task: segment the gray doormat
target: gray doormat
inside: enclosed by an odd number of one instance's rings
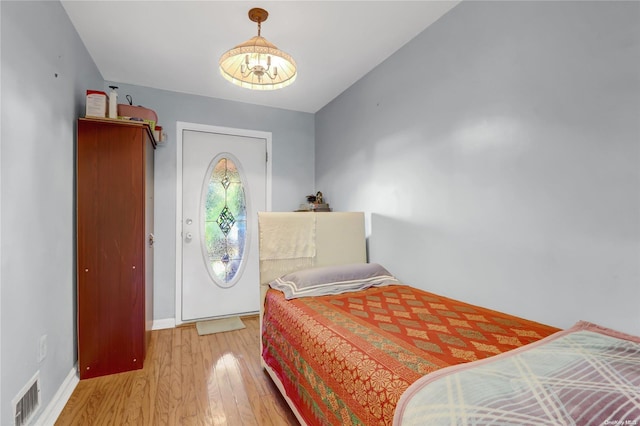
[[[196,322],[196,327],[199,335],[204,335],[216,333],[236,330],[245,328],[244,324],[239,317],[228,317],[230,318],[225,318]]]

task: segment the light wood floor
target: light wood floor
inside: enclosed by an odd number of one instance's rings
[[[275,386],[260,364],[259,349],[259,320],[257,316],[243,318],[246,329],[203,336],[199,336],[194,325],[153,331],[143,370],[130,372],[80,381],[55,425],[283,425],[298,425],[297,421]]]

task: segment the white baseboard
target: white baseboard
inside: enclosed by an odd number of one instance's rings
[[[176,325],[175,318],[165,318],[167,319],[153,320],[152,326],[152,330],[157,330],[170,328],[174,328]]]
[[[77,364],[71,370],[56,393],[51,401],[39,417],[33,424],[39,426],[53,426],[71,396],[79,381],[79,377],[77,371]]]

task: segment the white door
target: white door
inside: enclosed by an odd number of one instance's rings
[[[266,167],[267,139],[204,131],[182,130],[182,267],[181,318],[183,322],[259,311],[259,276],[257,212],[266,210]]]

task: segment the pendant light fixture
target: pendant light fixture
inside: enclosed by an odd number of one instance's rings
[[[258,24],[258,35],[240,44],[223,54],[219,60],[220,72],[225,79],[236,85],[254,90],[273,90],[283,88],[294,82],[297,76],[296,63],[290,55],[280,50],[273,44],[261,36],[261,23],[267,20],[268,14],[266,10],[259,8],[253,8],[248,13],[249,19]]]

